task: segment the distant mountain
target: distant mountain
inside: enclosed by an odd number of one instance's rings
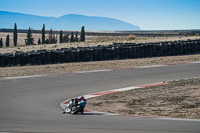
[[[9,12],[5,11],[0,11],[0,28],[12,28],[14,27],[14,23],[17,23],[18,28],[21,29],[28,29],[28,27],[30,27],[34,29],[42,29],[42,25],[45,24],[47,30],[48,29],[52,28],[54,30],[80,30],[81,26],[85,26],[86,30],[103,30],[107,31],[126,30],[140,30],[140,28],[129,23],[119,20],[111,18],[101,17],[91,16],[87,16],[75,14],[71,14],[62,16],[57,18],[58,17],[46,17],[33,15],[18,13]]]

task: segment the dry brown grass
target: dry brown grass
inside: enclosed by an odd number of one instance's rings
[[[136,39],[136,36],[134,35],[129,35],[127,38],[127,40],[131,41]]]
[[[200,39],[200,36],[183,36],[165,37],[166,36],[158,37],[138,37],[133,35],[127,36],[86,36],[86,42],[82,42],[66,43],[59,44],[58,42],[57,44],[39,45],[25,46],[25,42],[26,34],[24,33],[18,33],[18,46],[16,47],[13,46],[13,34],[11,33],[5,33],[0,32],[0,37],[4,38],[3,39],[4,44],[5,44],[6,36],[8,34],[10,35],[10,47],[8,48],[0,48],[0,53],[11,53],[17,51],[23,51],[25,52],[35,50],[41,50],[45,49],[47,50],[64,48],[73,47],[84,47],[102,45],[109,45],[113,43],[113,42],[118,43],[143,43],[148,42],[167,41],[177,40],[196,39]],[[33,36],[35,39],[35,43],[37,44],[38,39],[41,38],[41,34],[34,34],[33,32]]]
[[[157,116],[177,118],[181,118],[200,119],[200,79],[187,79],[189,80],[172,81],[167,85],[150,87],[139,89],[124,92],[116,93],[94,98],[88,100],[87,108],[92,110],[96,110],[106,112],[110,112],[122,114],[136,115],[147,116]]]

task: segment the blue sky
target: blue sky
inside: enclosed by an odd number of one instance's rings
[[[119,19],[130,23],[139,26],[143,30],[160,30],[183,29],[200,29],[200,0],[0,0],[0,11],[7,11],[23,13],[44,16],[52,16],[57,17],[68,14],[81,14],[89,16],[96,16],[109,17]]]

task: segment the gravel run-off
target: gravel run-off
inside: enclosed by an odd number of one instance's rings
[[[195,78],[191,79],[187,79],[176,81],[171,81],[166,85],[156,86],[152,87],[140,88],[133,90],[115,93],[102,96],[94,98],[88,99],[87,108],[91,110],[121,114],[126,115],[147,116],[162,117],[179,118],[200,119],[200,78]]]

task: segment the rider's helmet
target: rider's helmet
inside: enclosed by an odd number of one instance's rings
[[[87,102],[86,101],[86,100],[84,96],[82,96],[80,100],[83,101]]]
[[[81,96],[80,100],[84,100],[85,99],[84,96]]]

